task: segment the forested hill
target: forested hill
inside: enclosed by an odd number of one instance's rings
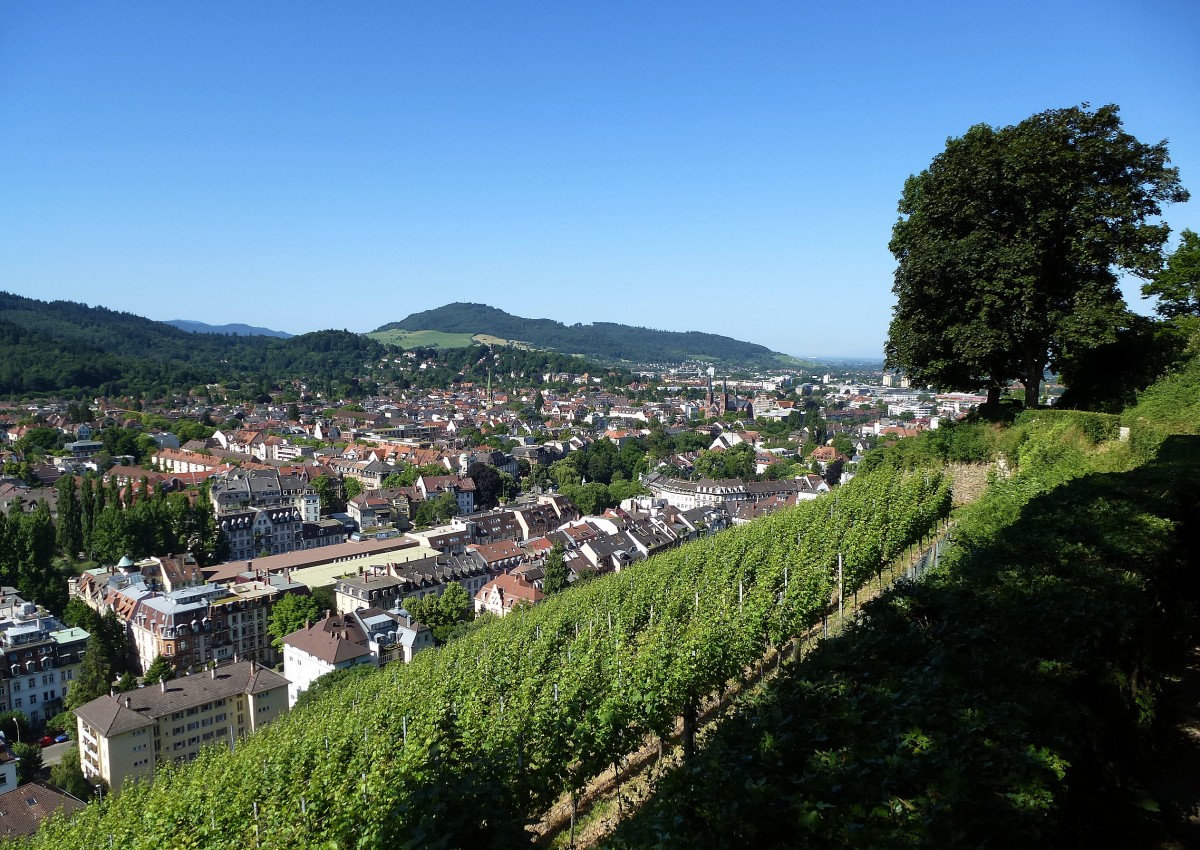
[[[320,331],[286,339],[261,336],[231,336],[190,333],[168,325],[128,313],[66,301],[44,302],[0,291],[0,395],[85,392],[113,395],[142,393],[150,398],[208,383],[236,380],[274,381],[291,376],[314,380],[340,380],[362,375],[365,365],[380,360],[386,347],[363,336],[345,331]]]
[[[483,334],[527,343],[531,346],[610,361],[657,362],[676,362],[692,359],[701,359],[733,364],[778,366],[798,362],[788,356],[774,352],[764,346],[720,335],[695,331],[683,332],[664,331],[607,322],[567,325],[554,320],[522,318],[483,304],[453,303],[436,309],[413,314],[402,320],[381,326],[374,333],[393,331],[434,331],[459,334]]]

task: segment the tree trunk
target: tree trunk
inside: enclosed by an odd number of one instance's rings
[[[987,387],[987,398],[986,403],[988,407],[995,407],[999,405],[1000,399],[1001,388],[998,382]]]
[[[689,758],[693,755],[695,747],[695,738],[697,722],[697,706],[694,698],[689,698],[684,707],[682,729],[682,740],[685,758]]]
[[[1024,405],[1026,409],[1037,409],[1040,395],[1040,385],[1046,367],[1045,346],[1038,347],[1036,343],[1031,344],[1027,343],[1024,360],[1025,368],[1025,394]]]
[[[1031,368],[1025,380],[1025,388],[1024,407],[1028,410],[1037,409],[1039,400],[1041,377],[1044,370],[1044,366],[1035,369]]]

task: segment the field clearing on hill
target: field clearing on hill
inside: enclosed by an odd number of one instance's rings
[[[390,330],[368,333],[368,337],[385,344],[397,345],[405,348],[426,347],[451,348],[467,347],[475,341],[470,333],[450,333],[428,330],[411,331],[401,330]]]
[[[465,333],[453,333],[431,330],[422,330],[412,331],[395,329],[386,331],[368,333],[367,336],[381,343],[397,345],[406,348],[424,347],[451,348],[466,347],[476,343],[510,346],[521,349],[529,350],[534,348],[527,343],[506,339],[486,333],[469,334]]]

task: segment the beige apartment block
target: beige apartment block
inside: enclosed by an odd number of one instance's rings
[[[104,779],[116,792],[129,780],[140,779],[152,780],[157,764],[195,760],[202,747],[216,745],[233,747],[237,739],[260,728],[288,710],[288,680],[252,661],[238,661],[160,684],[97,698],[75,710],[81,765],[85,777]]]

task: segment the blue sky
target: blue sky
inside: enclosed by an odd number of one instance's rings
[[[893,259],[886,246],[903,181],[974,123],[1009,124],[1048,108],[1117,102],[1127,130],[1146,142],[1168,139],[1173,162],[1197,199],[1164,211],[1173,229],[1200,229],[1200,10],[1194,0],[1025,2],[696,3],[88,2],[5,0],[0,18],[0,288],[43,299],[79,300],[156,318],[256,324],[296,332],[332,327],[363,331],[451,301],[479,301],[525,316],[722,333],[802,356],[880,356],[892,304]]]

